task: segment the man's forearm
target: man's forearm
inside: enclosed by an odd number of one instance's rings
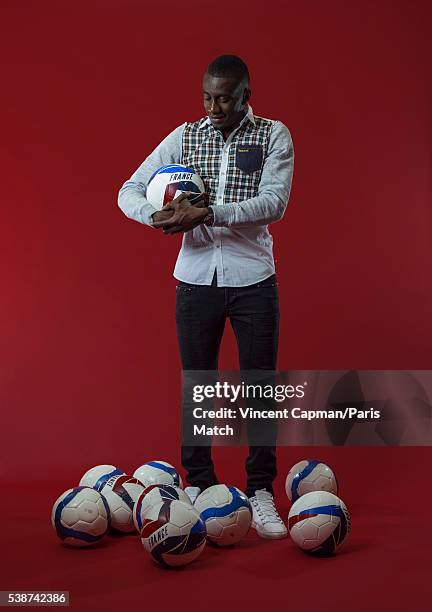
[[[146,159],[134,173],[129,180],[124,183],[119,192],[118,199],[118,205],[125,215],[129,218],[147,225],[152,226],[153,221],[152,216],[158,211],[148,201],[145,196],[148,182],[153,173],[159,168],[164,165],[177,162],[181,157],[181,151],[182,135],[185,123],[171,132],[156,148]]]
[[[282,219],[287,205],[287,200],[285,202],[273,194],[263,194],[238,203],[233,203],[221,205],[215,205],[211,207],[214,214],[214,227],[241,227],[267,225],[278,221]]]
[[[144,195],[145,189],[135,182],[131,181],[127,181],[119,191],[118,204],[123,213],[129,218],[144,224],[151,226],[153,222],[152,215],[158,212],[146,199]]]

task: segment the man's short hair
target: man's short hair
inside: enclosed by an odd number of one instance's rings
[[[234,55],[221,55],[212,61],[207,68],[207,73],[215,77],[235,78],[241,81],[245,80],[249,85],[250,77],[246,63],[239,57]]]

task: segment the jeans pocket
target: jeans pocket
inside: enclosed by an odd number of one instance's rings
[[[192,285],[184,283],[179,283],[181,284],[176,285],[176,290],[177,294],[189,294],[194,292],[199,288],[195,285]]]
[[[276,275],[273,274],[272,276],[262,281],[258,282],[255,286],[260,288],[273,287],[278,287],[279,285],[278,281],[277,280]]]

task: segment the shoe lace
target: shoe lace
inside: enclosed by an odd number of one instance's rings
[[[270,522],[278,522],[283,523],[283,522],[275,506],[273,498],[270,496],[264,499],[255,497],[252,501],[263,524]]]

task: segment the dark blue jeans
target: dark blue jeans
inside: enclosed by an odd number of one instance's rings
[[[176,288],[176,320],[178,341],[183,370],[218,370],[218,357],[226,319],[229,318],[237,341],[240,370],[276,370],[279,330],[279,300],[276,276],[272,275],[263,281],[246,287],[217,287],[215,275],[211,286],[198,285],[179,282]],[[264,488],[273,493],[272,484],[276,475],[276,435],[272,446],[249,446],[249,454],[246,460],[247,483],[246,494],[251,497],[256,490]],[[211,456],[211,446],[182,446],[182,465],[186,470],[189,483],[202,489],[218,483]]]

